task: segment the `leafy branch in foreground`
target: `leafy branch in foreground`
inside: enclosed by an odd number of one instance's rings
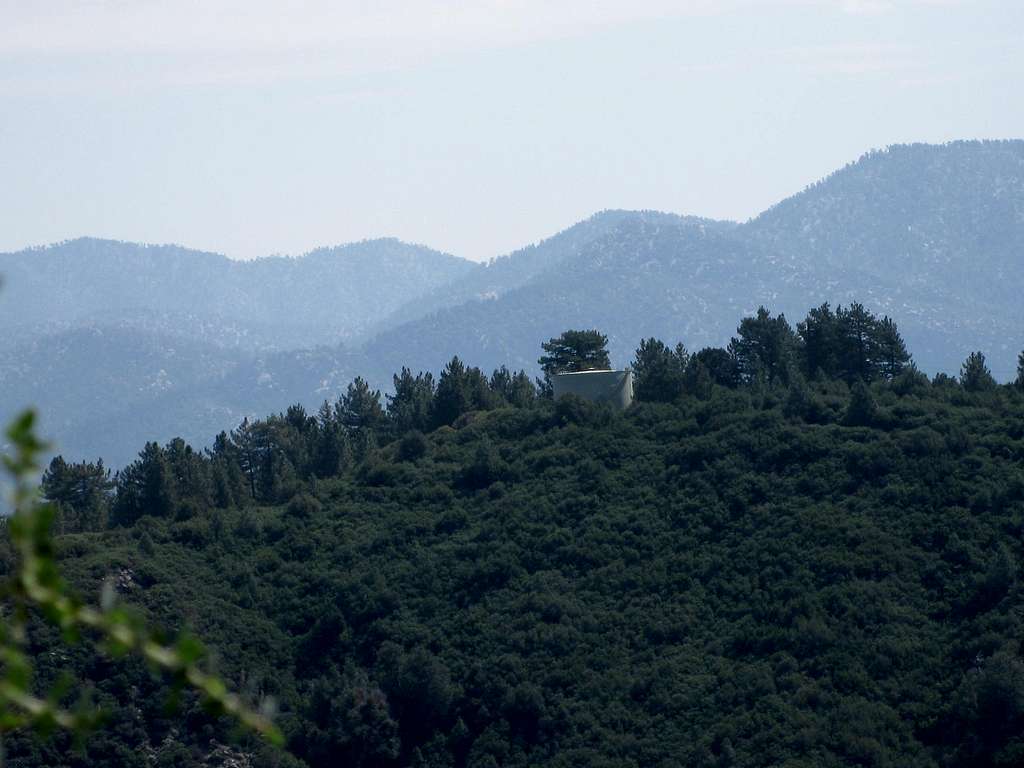
[[[29,609],[34,608],[61,629],[66,642],[75,641],[84,630],[97,637],[96,646],[113,655],[138,654],[156,668],[170,675],[177,689],[189,687],[200,693],[209,711],[230,715],[246,728],[255,731],[277,746],[284,740],[269,718],[268,708],[258,712],[250,708],[217,677],[202,670],[198,664],[205,650],[192,636],[183,635],[174,646],[164,645],[138,618],[114,604],[112,585],[105,587],[100,609],[84,606],[69,590],[57,567],[50,528],[55,512],[53,505],[40,502],[35,481],[40,471],[39,458],[47,446],[35,435],[35,413],[27,410],[5,432],[12,446],[11,456],[3,456],[3,464],[13,480],[13,514],[7,525],[17,558],[17,568],[2,592],[9,604],[3,607],[3,621],[0,625],[0,733],[31,725],[45,733],[61,727],[81,736],[98,725],[103,715],[84,696],[74,709],[61,708],[60,702],[67,692],[67,682],[58,682],[43,699],[31,692],[32,661],[25,650]]]

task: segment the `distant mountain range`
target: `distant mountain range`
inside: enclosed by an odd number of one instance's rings
[[[541,342],[569,327],[597,327],[609,335],[613,362],[625,366],[641,338],[651,335],[695,349],[728,341],[737,317],[763,304],[797,322],[813,304],[857,300],[896,319],[918,363],[924,370],[956,372],[969,351],[983,349],[998,379],[1010,378],[1024,333],[1024,140],[900,146],[873,152],[743,224],[652,212],[605,211],[535,245],[481,265],[390,239],[319,250],[298,258],[273,257],[245,263],[182,248],[85,239],[0,256],[0,392],[0,419],[32,401],[44,409],[44,425],[74,457],[101,455],[116,466],[131,458],[145,439],[167,440],[176,434],[203,445],[217,430],[235,425],[244,416],[334,398],[357,373],[385,387],[401,365],[437,371],[453,353],[487,369],[502,364],[535,371]]]
[[[222,347],[255,350],[306,348],[348,341],[371,328],[406,303],[473,270],[473,262],[388,238],[317,250],[298,258],[274,257],[239,262],[220,255],[171,246],[156,246],[82,238],[47,247],[0,255],[0,272],[6,284],[1,328],[12,341],[83,327],[119,327],[200,341]]]
[[[1024,141],[899,146],[870,154],[742,225],[647,212],[605,212],[536,246],[495,261],[429,293],[428,316],[415,319],[408,305],[390,317],[408,320],[381,333],[365,350],[383,371],[400,362],[426,368],[455,352],[484,366],[506,362],[527,367],[536,362],[538,343],[568,326],[600,328],[610,335],[612,356],[619,365],[627,363],[640,337],[652,335],[693,348],[728,341],[738,313],[755,311],[759,303],[786,314],[794,324],[814,303],[858,301],[897,320],[921,368],[955,372],[970,350],[985,349],[997,374],[1009,378],[1024,337],[1024,303],[1018,298],[1024,283]]]

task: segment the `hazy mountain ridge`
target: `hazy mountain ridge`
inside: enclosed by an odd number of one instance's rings
[[[126,464],[145,441],[180,436],[201,447],[214,432],[235,426],[245,417],[261,416],[300,401],[312,410],[324,400],[335,400],[361,368],[357,358],[340,346],[254,354],[134,329],[82,328],[44,337],[11,350],[0,350],[0,389],[5,393],[0,405],[0,422],[6,423],[21,408],[33,405],[40,410],[43,430],[55,440],[55,449],[69,456],[101,456],[114,467]]]
[[[608,334],[614,362],[624,365],[641,337],[653,334],[687,339],[687,344],[705,338],[712,343],[702,319],[707,312],[735,317],[750,300],[724,295],[720,289],[728,284],[726,269],[719,264],[700,263],[693,257],[712,241],[720,257],[737,270],[759,270],[764,262],[746,244],[727,235],[731,228],[718,223],[648,212],[621,212],[612,228],[599,232],[576,251],[560,254],[556,265],[538,274],[533,280],[493,299],[470,301],[381,335],[366,348],[367,356],[385,371],[401,358],[416,367],[430,367],[434,361],[457,354],[486,367],[503,364],[535,370],[540,340],[556,335],[567,327],[598,327]],[[696,283],[681,285],[677,274],[685,269],[699,278]],[[765,302],[776,298],[774,290],[761,293]],[[701,315],[695,318],[692,309],[701,306]]]
[[[48,247],[0,255],[0,273],[5,275],[4,300],[7,309],[0,318],[0,326],[23,339],[32,334],[66,330],[72,327],[134,324],[160,333],[193,337],[198,329],[208,343],[254,349],[282,349],[314,346],[348,340],[415,297],[474,268],[472,262],[393,239],[381,239],[316,250],[302,257],[270,257],[244,262],[175,246],[152,246],[83,238]]]
[[[573,227],[576,251],[558,253],[554,237],[536,247],[550,253],[551,269],[535,271],[528,280],[491,302],[469,301],[387,331],[365,348],[382,370],[401,358],[427,360],[426,350],[477,354],[471,361],[486,366],[506,361],[532,367],[536,357],[526,349],[569,325],[598,326],[608,333],[616,363],[624,365],[641,334],[683,340],[690,348],[725,343],[733,332],[736,311],[753,312],[759,303],[786,312],[795,323],[815,303],[862,301],[872,310],[895,317],[925,370],[955,372],[968,351],[985,349],[999,375],[1010,376],[1021,344],[1024,313],[1014,295],[1024,283],[1024,172],[1024,141],[897,146],[869,154],[745,224],[688,219],[703,230],[703,239],[694,239],[694,229],[682,226],[651,237],[653,223],[673,220],[663,214],[621,212],[598,231],[596,217]],[[518,347],[510,341],[509,326],[522,330],[524,342]],[[510,272],[521,254],[506,256]]]
[[[728,342],[738,317],[763,304],[797,322],[816,303],[861,301],[873,311],[894,317],[924,370],[956,372],[969,351],[983,349],[997,378],[1009,379],[1024,341],[1024,310],[1016,295],[1024,281],[1024,141],[897,146],[869,154],[742,224],[647,211],[604,211],[532,246],[479,265],[389,239],[316,250],[300,258],[275,257],[245,263],[173,246],[146,246],[86,239],[0,257],[6,285],[0,295],[0,373],[6,410],[34,401],[46,408],[61,444],[94,456],[99,434],[112,462],[120,445],[136,448],[147,437],[164,440],[181,433],[202,438],[235,424],[240,416],[335,396],[356,373],[383,387],[401,366],[435,371],[454,354],[486,369],[503,364],[535,372],[540,342],[570,327],[597,327],[609,335],[614,364],[627,365],[640,338],[652,335],[694,349]],[[59,350],[83,330],[123,335],[93,355],[50,360],[48,346]],[[145,423],[148,435],[135,430],[118,444],[124,422]],[[114,398],[121,410],[107,410],[102,401]]]
[[[759,215],[744,228],[754,237],[790,260],[813,259],[830,267],[843,269],[854,263],[874,274],[888,277],[897,266],[905,283],[944,288],[953,285],[977,298],[1014,293],[1024,276],[1021,248],[1024,243],[1024,141],[958,142],[942,147],[921,144],[896,146],[873,152]]]

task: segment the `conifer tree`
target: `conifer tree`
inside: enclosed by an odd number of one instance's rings
[[[328,402],[324,401],[319,409],[315,418],[316,428],[312,450],[312,463],[314,475],[323,478],[334,476],[342,470],[347,462],[348,452],[348,443],[345,431],[336,418],[335,411]]]
[[[538,394],[534,383],[529,376],[524,370],[521,370],[514,375],[506,398],[511,405],[518,408],[524,408],[531,407],[536,401]]]
[[[960,378],[961,386],[966,390],[972,392],[978,392],[994,388],[996,383],[986,363],[985,355],[981,351],[971,352],[961,367]]]
[[[387,396],[387,412],[394,434],[401,435],[411,430],[423,431],[429,428],[430,416],[435,389],[433,375],[429,372],[413,375],[409,368],[403,367],[400,374],[393,375],[394,393]]]
[[[164,448],[168,465],[179,500],[190,499],[202,508],[209,506],[212,499],[212,486],[208,467],[201,454],[197,453],[180,438],[175,438]]]
[[[56,456],[42,476],[41,487],[44,498],[56,505],[58,512],[58,523],[62,533],[67,533],[101,529],[104,525],[114,484],[109,470],[105,468],[102,459],[95,462],[67,463],[62,456]]]
[[[778,380],[787,381],[788,367],[795,341],[794,333],[783,315],[773,317],[763,306],[758,309],[756,316],[744,318],[737,329],[737,336],[732,339],[728,350],[736,361],[739,374],[744,381],[750,382],[762,375],[770,383]]]
[[[541,345],[544,353],[538,361],[544,373],[545,380],[549,381],[552,376],[559,373],[609,369],[611,365],[607,349],[608,337],[596,330],[568,330]]]
[[[386,419],[381,402],[381,393],[377,390],[372,390],[365,380],[357,376],[348,387],[346,392],[340,399],[337,407],[338,411],[338,420],[349,432],[362,431],[373,431],[381,427]]]
[[[112,511],[112,521],[119,525],[129,525],[143,515],[152,515],[158,517],[169,517],[174,513],[177,501],[177,495],[173,475],[163,449],[156,442],[148,442],[140,453],[138,459],[119,473],[116,479],[117,496]]]
[[[641,401],[664,402],[671,402],[682,394],[686,367],[689,356],[681,343],[673,350],[654,337],[642,340],[636,352],[632,367],[635,379],[634,388],[636,398]]]
[[[211,481],[214,504],[221,508],[241,505],[249,496],[246,486],[246,481],[239,464],[237,447],[226,432],[222,431],[215,437],[212,448],[207,451],[211,465]]]
[[[234,453],[237,458],[237,464],[247,481],[250,497],[254,500],[259,500],[258,483],[262,469],[263,449],[256,426],[245,417],[237,429],[231,431],[230,440],[235,449]]]
[[[465,364],[456,356],[450,360],[441,373],[433,403],[432,414],[432,426],[437,427],[451,424],[460,416],[470,410],[472,399]]]
[[[694,393],[693,387],[698,379],[706,376],[708,382],[728,387],[735,387],[739,382],[738,366],[735,359],[729,351],[719,348],[705,347],[689,358],[686,374],[686,390]]]
[[[805,319],[797,325],[797,332],[799,339],[798,352],[804,373],[809,378],[816,378],[819,374],[829,377],[835,376],[839,365],[839,333],[838,322],[835,314],[827,302],[809,311]]]
[[[891,381],[903,372],[911,361],[911,357],[894,321],[886,315],[877,325],[875,329],[875,347],[877,351],[877,366],[879,374],[884,378]]]
[[[862,304],[854,302],[846,309],[838,307],[836,313],[838,333],[838,347],[839,373],[849,382],[861,381],[868,382],[877,377],[877,319]]]

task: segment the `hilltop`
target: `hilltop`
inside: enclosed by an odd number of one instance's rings
[[[172,631],[186,623],[212,646],[220,670],[236,687],[277,698],[290,757],[246,741],[228,749],[234,760],[255,766],[665,766],[1014,765],[1024,750],[1021,557],[1024,511],[1024,384],[998,387],[976,357],[958,379],[923,376],[900,354],[864,353],[851,332],[898,341],[898,332],[855,305],[836,314],[819,311],[800,338],[766,312],[743,321],[732,345],[739,368],[727,369],[725,350],[676,351],[649,341],[637,358],[639,403],[621,415],[570,397],[554,403],[538,395],[527,377],[483,372],[451,360],[438,383],[405,370],[387,403],[361,380],[314,416],[297,407],[218,436],[207,455],[179,441],[147,445],[111,491],[100,467],[53,464],[43,490],[60,504],[61,565],[84,594],[95,594],[104,578],[115,576],[120,596]],[[201,766],[224,753],[227,729],[188,697],[176,716],[162,707],[167,690],[141,667],[74,654],[63,661],[49,653],[55,632],[37,624],[31,643],[45,681],[66,664],[95,686],[112,719],[76,757],[62,741],[42,746],[23,734],[5,737],[6,758],[16,765]]]

